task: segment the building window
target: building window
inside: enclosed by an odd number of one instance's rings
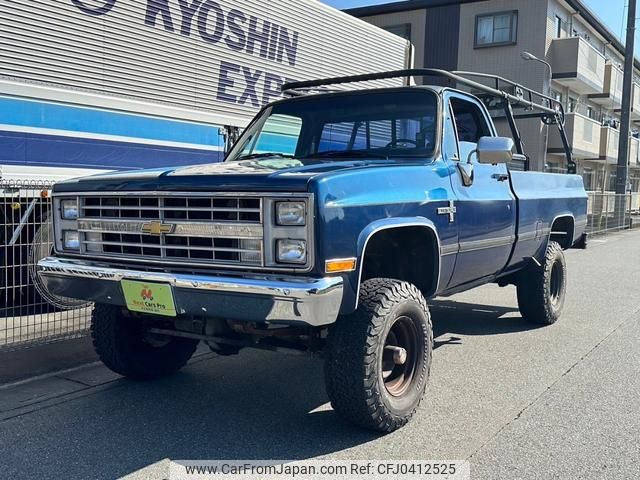
[[[406,40],[411,41],[411,24],[407,23],[407,24],[394,25],[390,26],[382,27],[383,29],[400,37]]]
[[[475,36],[475,48],[476,48],[516,44],[517,37],[518,11],[511,11],[487,15],[480,15],[476,17]]]
[[[558,38],[562,38],[563,26],[563,22],[562,18],[557,15],[555,15],[555,37]]]

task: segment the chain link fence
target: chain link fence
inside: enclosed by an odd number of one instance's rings
[[[50,219],[51,205],[50,193],[51,183],[38,181],[26,182],[0,181],[0,263],[2,270],[0,277],[0,351],[9,350],[83,336],[88,332],[90,309],[87,303],[54,295],[48,291],[37,275],[36,266],[38,260],[52,253],[53,231]]]
[[[52,254],[53,230],[51,222],[51,184],[44,182],[16,182],[0,181],[0,263],[2,270],[0,277],[0,351],[16,349],[85,336],[89,328],[91,305],[84,302],[53,295],[38,278],[36,267],[38,260]],[[624,223],[616,213],[616,201],[622,196],[611,193],[589,192],[587,231],[593,235],[606,233],[636,226],[640,227],[640,193],[624,194]]]

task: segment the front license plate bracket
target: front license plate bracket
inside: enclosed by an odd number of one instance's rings
[[[172,286],[167,284],[122,279],[120,283],[127,308],[131,311],[136,312],[171,317],[177,316]]]

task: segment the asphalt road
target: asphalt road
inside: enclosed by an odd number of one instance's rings
[[[0,389],[0,478],[112,478],[129,475],[133,478],[161,478],[166,475],[167,459],[303,459],[312,458],[367,459],[470,459],[473,479],[633,479],[640,473],[640,271],[640,231],[592,241],[589,250],[567,252],[570,278],[565,314],[557,325],[539,329],[524,323],[517,312],[514,289],[488,286],[448,299],[431,302],[437,341],[428,393],[412,424],[387,437],[359,430],[341,422],[327,404],[320,361],[252,351],[230,358],[200,357],[176,376],[155,382],[137,383],[120,379],[96,365]]]

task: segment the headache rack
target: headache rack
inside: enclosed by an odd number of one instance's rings
[[[499,110],[506,120],[510,128],[518,155],[525,156],[524,146],[520,132],[516,123],[517,119],[539,118],[545,125],[557,125],[567,160],[567,173],[576,174],[576,167],[564,127],[565,115],[562,103],[553,98],[497,75],[483,73],[451,70],[428,69],[410,69],[296,82],[285,83],[282,87],[283,93],[293,96],[297,96],[312,93],[328,93],[338,91],[326,88],[326,86],[398,78],[425,77],[434,77],[447,80],[452,83],[469,87],[474,95],[484,102],[488,109],[493,112]],[[480,79],[490,82],[490,86],[473,79]]]

